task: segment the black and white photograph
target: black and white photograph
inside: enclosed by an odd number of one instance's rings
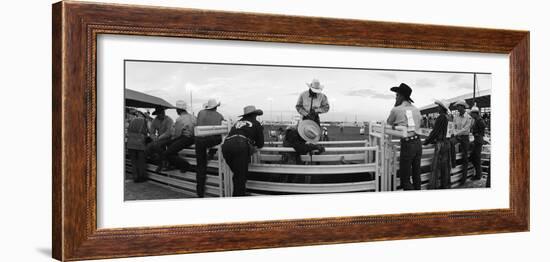
[[[405,68],[371,68],[321,67],[267,64],[238,64],[183,61],[124,60],[124,112],[125,158],[124,201],[171,199],[377,192],[412,190],[482,190],[491,187],[491,100],[492,72],[461,72],[429,70],[412,70]]]

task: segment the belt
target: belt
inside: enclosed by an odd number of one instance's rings
[[[418,135],[414,135],[412,136],[401,138],[401,142],[410,142],[415,141],[420,139],[420,136]]]
[[[247,142],[251,143],[252,141],[247,137],[243,135],[237,134],[233,135],[232,135],[225,138],[225,140],[229,140],[234,138],[238,138],[237,137],[245,139]]]

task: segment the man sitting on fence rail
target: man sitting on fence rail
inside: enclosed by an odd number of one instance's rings
[[[449,139],[452,133],[448,132],[448,124],[450,120],[449,102],[437,100],[435,102],[439,107],[439,115],[436,120],[434,127],[424,142],[424,145],[434,144],[434,152],[431,169],[431,173],[430,175],[428,189],[446,189],[450,188],[451,154],[450,146],[451,147]]]
[[[421,190],[421,185],[420,168],[422,152],[422,143],[418,134],[421,122],[421,118],[420,111],[411,103],[415,102],[410,98],[412,90],[408,85],[401,83],[399,86],[390,88],[390,90],[396,93],[395,106],[391,111],[386,123],[393,127],[398,126],[403,126],[407,128],[407,136],[402,138],[401,139],[400,158],[399,171],[401,180],[401,184],[404,190]],[[413,180],[413,185],[411,185],[410,179],[411,175]]]
[[[195,137],[195,150],[197,162],[196,169],[197,193],[198,197],[204,197],[208,156],[207,152],[209,148],[213,147],[221,143],[222,140],[221,135],[211,135],[213,136]],[[220,125],[224,119],[222,115],[217,111],[217,107],[221,104],[214,99],[209,99],[207,103],[204,105],[204,109],[199,112],[197,118],[197,126],[215,126]]]
[[[301,164],[302,162],[300,156],[304,154],[310,154],[315,153],[319,154],[324,152],[325,148],[322,146],[317,144],[320,138],[321,134],[321,128],[314,121],[310,120],[301,120],[296,128],[290,127],[286,130],[283,143],[283,147],[291,147],[297,152],[293,155],[295,159],[296,164]]]
[[[161,107],[157,107],[153,113],[156,117],[153,121],[151,125],[150,135],[151,135],[152,142],[148,144],[145,152],[147,157],[152,158],[156,162],[158,162],[157,165],[161,166],[161,155],[171,141],[172,131],[174,121],[170,117],[165,114],[165,108]]]
[[[256,117],[263,115],[263,111],[255,108],[255,106],[251,105],[244,108],[244,112],[241,119],[234,124],[224,141],[222,148],[223,157],[233,173],[233,196],[246,196],[246,184],[248,173],[248,166],[250,162],[250,157],[258,148],[262,148],[264,144],[263,126],[257,121]]]
[[[187,112],[187,105],[184,101],[180,100],[176,102],[176,110],[179,116],[176,120],[173,129],[172,140],[165,151],[161,154],[162,158],[162,165],[158,168],[167,168],[168,164],[174,164],[182,173],[190,169],[190,164],[185,159],[181,158],[178,154],[182,149],[187,148],[194,144],[194,139],[193,134],[196,121],[195,117]],[[166,163],[167,160],[171,163]]]

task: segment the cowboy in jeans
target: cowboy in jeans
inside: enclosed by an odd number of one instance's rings
[[[208,149],[221,143],[222,141],[221,135],[211,135],[213,136],[195,137],[195,150],[197,162],[196,170],[197,192],[198,197],[204,197],[208,156]],[[217,108],[220,104],[214,99],[209,99],[207,103],[204,105],[204,109],[198,113],[196,126],[211,126],[220,125],[224,119],[222,115],[217,112]]]
[[[132,164],[133,174],[133,178],[134,182],[139,183],[147,181],[146,168],[146,159],[145,155],[146,143],[146,139],[148,134],[147,121],[144,115],[139,112],[135,112],[135,118],[130,121],[127,132],[127,137],[126,148],[130,159]]]
[[[320,121],[319,114],[323,113],[327,113],[329,110],[329,105],[327,97],[322,93],[323,87],[317,79],[313,79],[311,83],[307,83],[309,89],[300,94],[296,105],[296,109],[301,116],[302,114],[302,119],[305,120],[307,119],[315,121],[320,126]]]
[[[480,180],[482,176],[481,163],[481,154],[482,148],[484,141],[483,136],[484,138],[485,132],[486,124],[480,116],[478,107],[474,106],[471,110],[471,115],[474,120],[472,127],[472,132],[474,136],[473,147],[472,149],[471,160],[475,170],[475,174],[472,180]]]
[[[450,119],[449,104],[445,101],[436,100],[435,102],[439,107],[439,115],[436,120],[434,127],[427,138],[425,140],[423,145],[434,144],[434,153],[432,161],[431,171],[429,181],[428,189],[449,189],[451,185],[450,182],[451,160],[451,149],[450,151],[451,144],[449,139],[451,135],[448,128]]]
[[[405,190],[420,190],[421,188],[420,165],[422,153],[422,143],[418,134],[421,122],[421,115],[419,110],[413,105],[414,101],[410,97],[413,90],[407,85],[402,82],[399,86],[390,88],[390,90],[396,93],[395,106],[391,111],[386,123],[394,128],[397,126],[402,126],[407,128],[407,136],[402,138],[401,141],[399,170],[402,188]],[[413,181],[413,185],[411,185],[410,177],[412,176]]]
[[[468,105],[464,100],[460,100],[455,103],[455,105],[460,113],[454,118],[455,134],[455,138],[460,147],[462,154],[463,167],[462,172],[462,176],[460,180],[461,186],[466,182],[468,173],[468,155],[470,144],[470,137],[469,137],[471,126],[472,121],[470,116],[465,113]]]
[[[234,124],[224,142],[222,149],[223,157],[233,173],[233,196],[246,196],[246,184],[248,173],[248,167],[251,155],[255,152],[257,148],[262,148],[264,144],[263,126],[256,120],[256,117],[263,115],[263,111],[255,108],[254,105],[244,107],[244,113],[241,119]]]

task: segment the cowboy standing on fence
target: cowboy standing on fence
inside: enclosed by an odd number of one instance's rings
[[[222,148],[223,157],[233,173],[233,196],[246,196],[246,184],[248,173],[248,167],[251,155],[258,149],[264,146],[263,126],[257,121],[256,117],[263,115],[263,111],[255,108],[255,105],[245,106],[243,115],[241,115],[241,119],[234,124],[224,141]]]
[[[196,169],[197,193],[198,197],[204,197],[208,156],[208,149],[221,143],[222,140],[221,135],[210,135],[212,136],[195,137],[195,150],[197,162]],[[221,104],[214,99],[209,99],[207,103],[204,105],[204,109],[198,113],[196,126],[215,126],[220,125],[224,119],[222,115],[217,111],[217,107]]]
[[[472,132],[474,136],[473,147],[472,149],[471,160],[475,170],[475,175],[473,178],[474,180],[478,180],[482,178],[481,161],[481,154],[482,148],[484,141],[483,136],[484,138],[486,125],[482,118],[480,117],[479,112],[479,107],[473,106],[470,112],[471,115],[474,120],[472,127]]]
[[[162,154],[162,167],[167,167],[167,161],[174,165],[183,173],[190,169],[190,164],[185,159],[181,158],[178,154],[182,149],[187,148],[194,144],[194,127],[196,123],[195,117],[187,112],[187,105],[184,101],[180,100],[176,102],[176,110],[179,116],[174,124],[173,129],[172,140],[165,151]]]
[[[428,189],[446,189],[450,188],[451,155],[451,149],[450,151],[451,144],[449,139],[451,136],[449,125],[450,119],[449,103],[445,101],[437,100],[434,102],[438,105],[439,115],[436,120],[434,127],[427,138],[425,140],[423,145],[434,144],[434,151],[429,182]]]
[[[460,100],[455,103],[455,105],[460,113],[454,118],[455,134],[455,138],[456,142],[460,144],[460,149],[462,152],[462,159],[463,167],[462,172],[463,174],[460,180],[461,186],[465,183],[467,179],[468,169],[468,155],[470,144],[470,138],[469,136],[472,123],[471,117],[465,113],[468,105],[464,100]]]
[[[407,85],[402,82],[399,86],[390,88],[390,90],[396,93],[395,105],[392,109],[386,123],[393,127],[400,126],[406,127],[408,136],[401,138],[401,141],[399,171],[400,175],[402,188],[405,190],[420,190],[421,188],[420,165],[422,153],[422,143],[418,134],[421,122],[421,118],[420,111],[413,105],[414,101],[410,97],[413,90]],[[410,177],[412,176],[413,181],[413,185],[411,185]]]
[[[309,89],[300,94],[296,105],[296,109],[301,116],[303,120],[309,119],[315,122],[320,126],[320,121],[319,114],[323,113],[327,113],[329,110],[329,103],[327,97],[322,93],[323,87],[317,79],[313,79],[311,83],[305,83],[308,85]]]

